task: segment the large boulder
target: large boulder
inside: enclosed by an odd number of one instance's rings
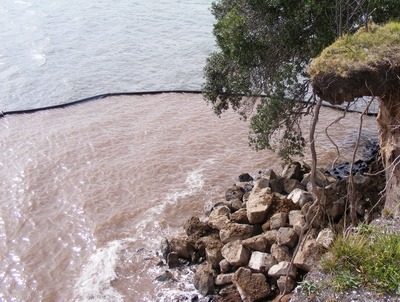
[[[263,274],[259,273],[252,273],[250,269],[245,268],[241,267],[234,274],[232,280],[233,283],[236,287],[241,297],[242,301],[249,302],[259,300],[265,298],[270,295],[271,291],[270,286],[267,282],[266,278]]]
[[[193,246],[188,242],[187,238],[172,238],[170,242],[171,252],[176,252],[178,256],[187,259],[191,260],[193,254],[195,250]]]
[[[259,235],[246,239],[242,241],[242,245],[256,251],[265,252],[269,252],[271,247],[276,241],[276,237],[277,231],[275,230],[271,230]]]

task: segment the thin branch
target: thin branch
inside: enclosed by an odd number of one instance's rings
[[[345,118],[347,111],[349,107],[350,103],[347,103],[347,105],[344,112],[343,111],[343,115],[339,117],[334,121],[329,124],[325,129],[325,133],[330,142],[334,145],[337,151],[337,155],[332,164],[331,168],[333,169],[333,168],[340,156],[340,152],[339,148],[335,142],[332,139],[328,133],[328,128],[332,126],[333,124],[337,124],[341,119]]]

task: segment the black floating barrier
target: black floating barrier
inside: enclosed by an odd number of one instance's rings
[[[82,99],[66,103],[36,108],[20,110],[10,111],[0,111],[0,118],[6,115],[19,114],[25,114],[45,110],[61,108],[65,108],[65,107],[81,103],[102,99],[108,97],[114,96],[133,95],[153,95],[167,93],[179,93],[198,94],[202,94],[202,91],[196,90],[161,90],[157,91],[132,92],[123,92],[102,94]],[[343,111],[346,109],[334,106],[323,102],[323,106]],[[367,113],[368,116],[377,116],[377,113]],[[356,112],[361,113],[360,111],[354,110],[346,110],[349,112]],[[261,95],[261,97],[265,97],[265,95]]]

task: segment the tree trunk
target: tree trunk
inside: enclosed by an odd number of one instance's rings
[[[382,162],[385,168],[386,178],[387,183],[386,188],[386,194],[385,211],[395,216],[400,216],[400,134],[400,126],[399,122],[400,114],[400,98],[397,96],[389,95],[386,97],[379,98],[379,113],[377,119],[379,130],[379,138],[381,149]]]

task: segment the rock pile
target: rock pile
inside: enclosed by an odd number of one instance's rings
[[[313,201],[310,180],[310,167],[304,163],[295,162],[286,166],[279,177],[271,170],[262,171],[255,179],[246,173],[239,176],[239,182],[226,190],[224,200],[214,205],[205,220],[201,220],[197,217],[190,217],[184,226],[187,236],[180,238],[165,239],[162,246],[163,254],[169,268],[178,267],[181,257],[199,265],[194,277],[194,285],[202,296],[213,295],[213,301],[249,301],[270,300],[291,292],[302,278],[317,262],[326,249],[333,243],[334,232],[348,223],[346,211],[346,199],[348,179],[338,180],[321,170],[317,171],[316,180],[321,207],[305,236],[300,236],[307,226],[305,216]],[[383,189],[385,183],[384,179],[367,177],[357,174],[354,181],[357,189],[357,209],[360,219],[373,215],[371,208],[378,210],[376,205],[379,199],[377,192]]]

